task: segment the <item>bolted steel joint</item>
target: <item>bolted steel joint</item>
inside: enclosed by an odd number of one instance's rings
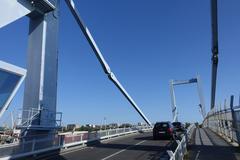
[[[212,51],[213,55],[217,55],[218,53],[218,47],[214,47],[213,49],[212,47]]]
[[[171,111],[174,112],[175,112],[177,108],[176,107]]]
[[[215,64],[219,63],[218,62],[218,56],[219,55],[216,54],[212,55],[212,62]]]
[[[30,3],[35,9],[36,10],[29,15],[31,17],[35,17],[40,15],[44,15],[44,14],[52,11],[55,10],[56,6],[55,6],[56,4],[52,2],[56,2],[52,0],[29,0]]]

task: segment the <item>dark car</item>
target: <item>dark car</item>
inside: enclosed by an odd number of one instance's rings
[[[174,128],[171,122],[158,122],[154,125],[153,132],[153,139],[174,139],[175,137],[175,133]]]
[[[184,124],[183,124],[180,122],[173,122],[172,125],[174,126],[174,130],[178,132],[184,132],[185,131],[185,127]]]

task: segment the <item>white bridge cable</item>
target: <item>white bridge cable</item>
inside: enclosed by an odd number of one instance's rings
[[[200,107],[203,118],[204,119],[206,115],[206,111],[204,98],[203,93],[202,83],[200,77],[201,76],[197,76],[197,85],[198,91],[200,102],[200,106],[198,107]]]
[[[211,18],[212,36],[212,67],[211,84],[211,108],[212,110],[215,106],[216,89],[217,77],[218,59],[219,50],[218,47],[218,5],[217,0],[211,0]]]
[[[109,78],[121,92],[127,99],[129,102],[135,109],[137,111],[147,124],[151,126],[151,123],[138,106],[128,93],[121,84],[118,80],[114,74],[111,70],[108,64],[105,60],[102,54],[92,36],[90,32],[86,26],[83,22],[77,9],[74,4],[73,0],[65,0],[65,1],[70,9],[70,10],[78,24],[87,40],[89,44],[93,50],[105,73],[107,74]]]
[[[177,116],[177,112],[176,99],[174,90],[174,86],[173,85],[174,81],[172,79],[170,82],[170,88],[171,100],[172,108],[173,122],[178,121]]]

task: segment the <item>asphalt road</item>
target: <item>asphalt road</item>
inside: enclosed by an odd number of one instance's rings
[[[60,154],[52,155],[42,159],[43,160],[156,160],[160,158],[164,152],[171,144],[172,143],[168,140],[153,140],[152,135],[152,133],[143,133],[141,134],[137,134],[106,141],[101,143],[86,147],[81,149],[69,151]]]
[[[193,140],[194,138],[193,144],[189,146],[188,156],[185,158],[188,160],[240,160],[240,151],[238,147],[235,147],[231,145],[222,138],[215,133],[210,130],[211,129],[205,128],[198,128],[194,131],[194,135]]]

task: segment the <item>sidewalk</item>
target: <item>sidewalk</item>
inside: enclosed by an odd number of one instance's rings
[[[189,146],[189,149],[188,156],[184,159],[189,160],[240,160],[240,148],[231,146],[231,145],[224,140],[219,136],[207,128],[197,128],[195,131],[193,139],[193,144]]]

